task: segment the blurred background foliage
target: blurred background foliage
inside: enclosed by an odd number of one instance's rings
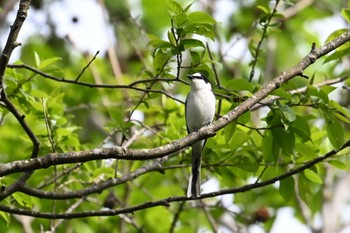
[[[208,75],[217,96],[217,118],[233,109],[273,78],[294,65],[310,52],[312,43],[319,46],[339,33],[338,29],[347,28],[348,18],[347,1],[318,0],[282,1],[250,1],[209,0],[203,1],[123,0],[115,1],[111,0],[99,1],[117,42],[111,44],[94,59],[95,52],[79,50],[79,41],[72,41],[69,34],[63,37],[54,32],[57,26],[48,14],[51,1],[33,1],[29,12],[43,12],[48,15],[45,22],[50,33],[29,35],[21,47],[18,59],[14,64],[26,64],[55,77],[95,84],[124,85],[141,82],[124,88],[95,88],[49,79],[22,68],[7,68],[5,78],[6,90],[11,100],[20,111],[41,143],[40,156],[53,152],[77,151],[99,147],[122,146],[133,148],[150,148],[160,146],[186,135],[184,101],[189,89],[185,74],[200,71]],[[322,58],[305,71],[305,77],[295,77],[273,93],[280,98],[241,116],[238,120],[218,132],[216,136],[208,140],[203,155],[203,180],[208,181],[204,186],[206,191],[237,187],[258,181],[264,181],[284,173],[333,149],[339,149],[349,137],[349,79],[333,87],[326,85],[316,89],[313,84],[349,76],[349,45],[345,44],[335,52]],[[338,191],[337,186],[349,177],[349,153],[346,149],[331,159],[273,185],[234,195],[184,203],[174,203],[169,207],[156,207],[117,217],[93,217],[60,222],[43,219],[28,219],[34,232],[56,226],[56,232],[210,232],[218,229],[222,232],[255,232],[270,232],[276,219],[278,208],[292,207],[295,215],[311,232],[325,232],[328,214],[342,216],[345,207],[329,213],[326,207],[337,201],[332,192],[348,193],[349,184]],[[74,211],[98,210],[105,206],[117,209],[173,196],[183,196],[189,174],[190,150],[186,149],[173,156],[162,165],[164,171],[149,172],[97,194],[84,197]],[[126,176],[152,161],[119,161],[110,160],[58,166],[36,171],[26,185],[37,189],[56,192],[68,192],[88,187],[110,178]],[[4,163],[28,158],[31,152],[31,142],[12,115],[2,106],[0,112],[0,162]],[[80,201],[76,199],[54,201],[29,196],[23,193],[16,193],[2,201],[4,205],[41,211],[61,213]],[[1,211],[0,225],[9,232],[23,232],[25,217],[8,215]],[[20,176],[16,174],[0,178],[1,185],[7,186]],[[78,15],[66,14],[72,24],[88,23]],[[10,20],[1,22],[2,41],[5,39]],[[332,229],[344,230],[348,219],[336,223]],[[327,35],[323,33],[330,22],[336,24]],[[287,91],[307,86],[306,91],[291,93]],[[91,64],[80,77],[78,76],[92,59]],[[95,32],[91,30],[86,38],[93,37]],[[0,3],[4,12],[7,1]]]

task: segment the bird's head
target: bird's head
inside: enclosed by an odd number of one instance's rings
[[[197,72],[197,73],[187,75],[187,76],[190,80],[190,84],[192,89],[212,89],[211,85],[207,78],[202,74]]]

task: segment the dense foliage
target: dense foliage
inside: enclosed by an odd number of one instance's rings
[[[309,53],[347,32],[346,25],[350,18],[350,10],[344,1],[195,1],[140,0],[140,16],[130,13],[136,6],[126,1],[106,1],[105,8],[117,38],[117,45],[101,55],[89,54],[76,48],[74,44],[57,36],[54,32],[46,36],[34,35],[22,43],[20,60],[7,64],[2,58],[0,66],[5,65],[0,84],[0,166],[1,182],[0,225],[9,232],[22,232],[22,228],[58,232],[180,232],[211,231],[246,232],[251,225],[257,224],[268,233],[274,223],[278,209],[288,206],[295,210],[295,216],[315,232],[339,232],[346,226],[346,221],[331,222],[333,218],[340,218],[343,209],[334,206],[344,205],[348,199],[339,200],[338,195],[349,194],[349,139],[350,107],[349,88],[349,42],[332,48],[333,52],[318,59],[308,68],[280,86],[232,122],[219,128],[215,135],[203,132],[205,137],[210,136],[203,152],[202,179],[209,182],[203,186],[208,195],[196,201],[184,197],[190,170],[190,149],[178,148],[175,153],[168,148],[160,147],[187,135],[184,113],[184,101],[189,89],[186,73],[201,72],[210,78],[217,100],[217,119],[242,105],[281,73],[286,74]],[[323,29],[314,25],[328,17],[342,17],[344,27],[333,31],[325,41],[318,35]],[[159,148],[161,156],[145,150],[144,157],[125,158],[98,151],[98,148],[117,148],[142,154],[142,149]],[[36,1],[29,9],[28,14],[35,9],[45,11],[46,2]],[[232,9],[223,23],[217,20],[223,8]],[[46,159],[47,164],[30,165],[30,160]],[[321,218],[321,223],[315,223],[315,217]],[[67,162],[67,155],[76,158]]]

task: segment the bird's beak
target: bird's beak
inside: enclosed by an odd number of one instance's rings
[[[189,74],[187,76],[191,81],[193,78],[193,76]]]

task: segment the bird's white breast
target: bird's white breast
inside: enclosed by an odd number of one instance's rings
[[[188,95],[186,102],[186,112],[187,126],[190,132],[192,132],[211,122],[213,120],[215,113],[215,97],[211,90],[212,89],[192,89]]]

